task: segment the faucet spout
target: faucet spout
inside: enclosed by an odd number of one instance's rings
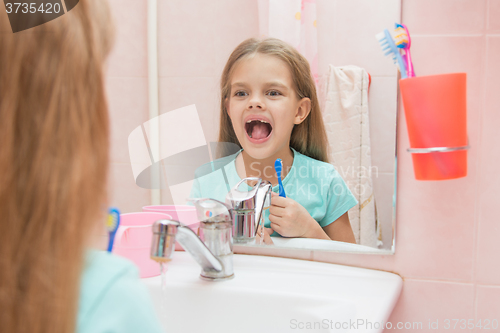
[[[169,261],[173,254],[176,239],[181,245],[195,260],[202,268],[200,275],[202,279],[213,281],[232,278],[234,275],[233,271],[232,248],[231,215],[224,204],[215,200],[209,199],[197,199],[193,200],[197,210],[199,220],[201,220],[199,230],[199,237],[188,227],[177,221],[171,220],[160,220],[155,222],[153,226],[153,240],[151,246],[151,259],[160,262]]]
[[[197,236],[188,226],[180,225],[178,231],[177,240],[186,251],[199,263],[202,268],[202,271],[207,272],[221,272],[223,268],[222,264],[216,257],[201,240]]]
[[[193,257],[200,265],[204,271],[211,271],[218,272],[222,271],[222,267],[221,263],[210,251],[207,247],[196,235],[189,227],[183,225],[179,222],[174,220],[159,220],[154,223],[153,228],[153,238],[151,250],[151,259],[161,262],[170,260],[173,254],[176,239],[179,242],[187,252],[191,254]]]

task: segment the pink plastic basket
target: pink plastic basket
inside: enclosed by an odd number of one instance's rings
[[[160,268],[158,263],[150,259],[150,250],[152,238],[152,226],[155,221],[163,219],[173,219],[169,214],[153,212],[139,212],[135,213],[120,214],[120,225],[116,233],[113,253],[124,257],[134,262],[139,268],[141,278],[151,277],[160,275]]]

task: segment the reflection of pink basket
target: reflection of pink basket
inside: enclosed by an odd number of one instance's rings
[[[141,278],[156,276],[160,275],[160,268],[158,263],[150,259],[151,244],[152,238],[152,226],[155,221],[163,219],[173,219],[169,214],[149,212],[139,212],[135,213],[120,214],[120,225],[116,233],[113,253],[124,257],[134,262],[139,268]]]
[[[196,233],[198,233],[199,223],[196,210],[194,206],[184,205],[156,205],[152,206],[144,206],[143,209],[144,212],[153,212],[164,213],[170,215],[172,219],[180,222],[189,227]],[[183,250],[182,246],[176,242],[175,249],[179,251],[179,250]]]

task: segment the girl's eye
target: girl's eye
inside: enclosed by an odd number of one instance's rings
[[[244,91],[237,91],[234,95],[234,96],[241,97],[245,96],[248,94]]]
[[[282,94],[278,91],[273,90],[271,91],[270,92],[269,90],[268,95],[273,97],[281,95]]]

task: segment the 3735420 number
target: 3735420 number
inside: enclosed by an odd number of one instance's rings
[[[6,10],[8,14],[13,13],[21,13],[26,14],[45,13],[49,14],[56,13],[60,13],[61,9],[61,5],[58,3],[53,4],[51,3],[42,3],[39,5],[36,3],[29,3],[23,2],[25,3],[6,3]]]
[[[497,319],[489,320],[491,319],[485,319],[476,321],[473,319],[444,319],[444,329],[468,329],[470,330],[475,328],[478,329],[486,329],[484,330],[496,329],[500,326]]]

